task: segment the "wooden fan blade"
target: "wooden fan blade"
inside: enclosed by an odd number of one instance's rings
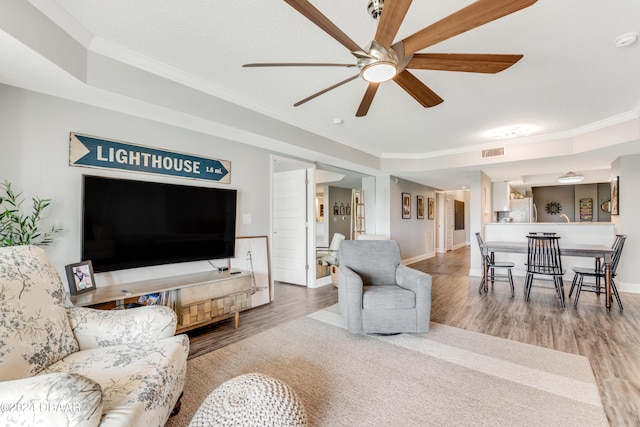
[[[367,114],[371,104],[379,86],[379,83],[369,83],[367,89],[359,107],[356,113],[356,117],[362,117]]]
[[[283,0],[288,4],[340,43],[347,48],[350,52],[363,50],[359,46],[323,14],[306,0]]]
[[[302,100],[295,103],[294,106],[295,107],[299,106],[325,93],[334,89],[355,79],[359,77],[359,74],[356,74],[356,75],[348,78],[340,82],[322,90]]]
[[[441,98],[411,73],[405,70],[394,77],[393,80],[425,108],[433,107],[443,102],[443,99]]]
[[[249,64],[244,64],[242,67],[296,67],[348,67],[357,67],[357,64],[349,64],[327,63],[251,63]]]
[[[524,55],[510,54],[414,54],[412,58],[405,68],[414,69],[436,70],[466,72],[487,73],[493,74],[505,70],[520,60]]]
[[[408,37],[403,40],[405,55],[409,55],[430,46],[515,12],[535,4],[537,0],[478,0],[473,3],[414,34]]]
[[[412,2],[412,0],[387,0],[384,4],[383,11],[379,22],[374,40],[375,40],[387,49],[389,49],[399,29]]]

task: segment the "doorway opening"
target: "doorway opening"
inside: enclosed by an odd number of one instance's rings
[[[343,235],[345,239],[355,239],[364,234],[374,232],[375,192],[375,177],[320,163],[315,164],[272,155],[271,170],[271,250],[273,279],[281,282],[312,287],[317,287],[337,282],[337,274],[331,275],[331,265],[337,265],[336,257],[338,240],[334,248],[329,249],[334,236]]]
[[[315,238],[316,260],[316,284],[319,286],[331,283],[337,285],[338,248],[341,241],[358,239],[372,230],[371,226],[374,213],[375,195],[375,177],[357,172],[320,163],[317,162],[315,176]]]

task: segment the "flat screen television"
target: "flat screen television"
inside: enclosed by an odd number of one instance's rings
[[[235,248],[236,210],[237,194],[236,190],[119,179],[85,175],[83,181],[82,246],[81,252],[82,260],[91,260],[95,272],[101,272],[156,265],[233,257]]]

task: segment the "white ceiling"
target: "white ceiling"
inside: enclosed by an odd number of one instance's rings
[[[351,53],[282,0],[241,1],[185,0],[29,0],[31,11],[18,4],[0,6],[14,13],[17,27],[6,16],[0,20],[0,82],[164,121],[226,137],[250,131],[258,135],[253,144],[306,157],[318,150],[321,161],[369,173],[383,172],[442,189],[456,189],[469,184],[472,176],[482,169],[494,181],[516,181],[528,186],[550,184],[569,170],[585,173],[586,182],[608,181],[610,163],[621,154],[640,153],[640,44],[618,49],[613,42],[621,34],[640,31],[640,3],[636,0],[539,0],[530,7],[430,47],[423,52],[446,53],[522,53],[525,58],[498,75],[417,70],[412,73],[444,99],[444,103],[426,110],[392,81],[381,84],[366,118],[354,117],[367,84],[359,78],[294,109],[292,104],[358,72],[348,68],[242,68],[242,64],[256,62],[310,62],[355,63]],[[224,122],[224,133],[215,119],[167,101],[155,103],[118,79],[128,79],[128,73],[105,78],[88,65],[86,79],[61,64],[69,58],[57,58],[39,37],[48,38],[36,14],[42,14],[76,40],[91,57],[93,53],[167,78],[199,91],[203,96],[225,100],[243,107],[236,114],[252,110],[321,137],[318,141],[301,141],[246,127],[241,120]],[[363,48],[372,40],[377,24],[366,12],[367,0],[314,0],[310,2]],[[402,39],[473,2],[468,0],[414,0],[395,40]],[[489,129],[520,123],[536,125],[540,129],[525,139],[503,141],[489,140],[481,134]],[[480,150],[504,145],[505,156],[488,161],[480,158]],[[352,148],[345,156],[330,141]],[[343,119],[340,125],[333,124],[333,118]]]

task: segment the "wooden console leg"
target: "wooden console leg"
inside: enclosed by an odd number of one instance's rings
[[[239,326],[239,312],[236,312],[234,315],[234,328],[237,330]]]

